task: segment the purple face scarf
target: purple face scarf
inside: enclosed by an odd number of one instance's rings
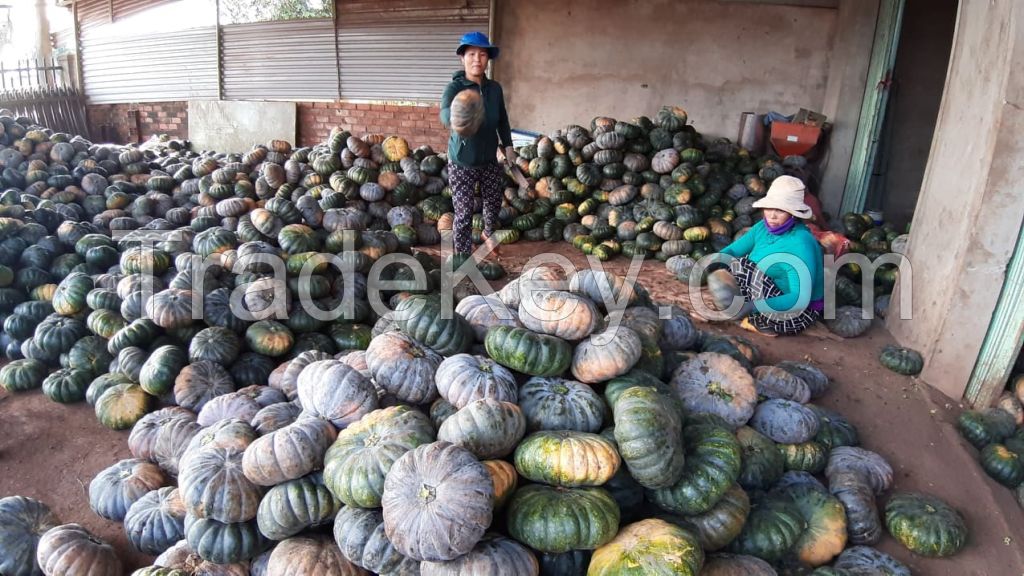
[[[795,226],[796,222],[796,217],[790,216],[788,220],[784,223],[776,227],[771,226],[766,220],[765,224],[767,229],[770,234],[775,235],[780,235],[784,234],[789,231]]]

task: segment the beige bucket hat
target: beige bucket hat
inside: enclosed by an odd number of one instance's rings
[[[798,218],[809,219],[813,216],[811,208],[803,201],[807,186],[799,179],[789,175],[776,178],[772,183],[765,197],[754,202],[752,207],[783,210]]]

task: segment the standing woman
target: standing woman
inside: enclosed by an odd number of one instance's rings
[[[463,36],[456,51],[462,61],[463,69],[453,74],[453,78],[443,93],[440,116],[442,123],[451,130],[448,146],[449,167],[448,172],[455,212],[454,233],[455,253],[468,256],[472,250],[471,232],[475,190],[478,183],[483,201],[484,228],[483,237],[486,241],[494,231],[502,201],[503,170],[497,160],[499,142],[507,159],[514,162],[515,158],[510,126],[501,85],[485,76],[487,63],[498,56],[499,48],[490,44],[488,37],[481,32],[470,32]],[[480,97],[480,102],[474,103],[475,95],[464,95],[455,102],[456,116],[453,126],[453,103],[460,93],[467,90],[476,91]],[[463,116],[467,101],[473,118],[467,125]]]

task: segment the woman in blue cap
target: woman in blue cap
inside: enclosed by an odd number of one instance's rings
[[[481,95],[484,111],[483,119],[478,130],[472,136],[463,136],[451,130],[448,146],[449,167],[448,172],[455,212],[454,231],[455,253],[468,256],[472,249],[471,232],[475,187],[479,184],[483,205],[484,224],[483,237],[486,241],[494,231],[502,201],[503,170],[498,163],[497,152],[500,144],[507,159],[514,162],[515,156],[509,120],[500,84],[486,77],[486,68],[489,61],[498,57],[499,48],[492,45],[485,33],[471,32],[463,36],[456,51],[462,61],[463,69],[454,73],[442,96],[440,119],[447,128],[451,126],[451,105],[456,96],[464,90],[475,90]]]

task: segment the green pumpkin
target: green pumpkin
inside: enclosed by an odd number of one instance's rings
[[[785,460],[773,441],[750,427],[744,426],[737,430],[736,435],[742,449],[742,467],[738,481],[746,490],[765,490],[774,485],[782,476],[785,471]]]
[[[58,286],[53,298],[52,303],[55,312],[62,315],[71,316],[86,309],[86,296],[94,287],[92,278],[82,272],[73,272],[63,279]]]
[[[518,489],[508,503],[507,512],[508,533],[517,540],[540,552],[549,553],[563,553],[572,550],[594,550],[614,539],[619,527],[620,510],[608,492],[600,488],[563,488],[532,484]]]
[[[990,477],[1007,487],[1013,489],[1020,485],[1024,480],[1024,464],[1020,460],[1020,455],[1001,444],[990,444],[982,449],[980,456],[981,466]]]
[[[701,424],[691,424],[684,428],[683,435],[686,452],[683,476],[673,486],[649,492],[653,502],[667,511],[687,515],[698,515],[709,511],[724,495],[738,478],[741,470],[742,448],[730,430],[720,426]]]
[[[489,329],[485,337],[484,345],[489,356],[501,365],[532,376],[556,376],[565,372],[570,366],[572,359],[572,348],[566,341],[553,336],[538,334],[523,328],[500,325]]]
[[[749,498],[745,491],[735,483],[710,510],[698,515],[688,516],[680,522],[693,529],[702,547],[707,551],[714,551],[722,549],[735,539],[741,531],[747,519],[751,507]]]
[[[268,546],[269,542],[259,530],[255,519],[246,522],[234,523],[224,523],[208,518],[197,518],[187,513],[185,520],[185,535],[190,548],[202,559],[217,564],[230,564],[253,558]]]
[[[161,329],[148,318],[141,318],[133,321],[127,326],[115,333],[108,342],[107,349],[111,355],[115,355],[125,348],[132,346],[146,346],[160,335]]]
[[[189,362],[186,352],[180,347],[173,345],[164,345],[155,349],[144,362],[140,370],[139,383],[144,391],[155,396],[162,396],[168,393],[173,389],[175,380],[180,372]]]
[[[74,403],[84,400],[86,391],[92,380],[92,373],[88,370],[69,368],[55,371],[45,378],[42,384],[43,393],[54,402],[63,403]]]
[[[30,390],[41,386],[47,374],[47,366],[42,362],[35,359],[26,358],[12,361],[0,368],[0,384],[7,392],[20,392]]]
[[[879,356],[879,360],[882,365],[888,369],[899,374],[912,376],[920,373],[923,368],[924,362],[922,356],[916,351],[910,349],[889,345],[884,348]]]
[[[90,373],[93,377],[106,371],[114,357],[107,351],[107,342],[100,337],[95,335],[83,338],[74,344],[67,355],[67,368],[81,369]]]
[[[474,330],[463,317],[452,310],[445,314],[439,297],[422,295],[408,298],[399,303],[394,312],[394,319],[400,330],[415,340],[425,345],[441,355],[449,356],[468,351],[474,340]]]
[[[967,543],[968,531],[962,515],[940,499],[926,494],[898,493],[891,497],[885,508],[885,523],[889,533],[912,552],[927,557],[945,557],[953,555],[960,551]]]
[[[820,444],[827,450],[837,447],[846,446],[859,446],[859,439],[857,429],[841,415],[837,413],[812,404],[805,405],[819,416],[820,426],[818,433],[813,440]]]
[[[144,391],[139,385],[131,383],[121,383],[110,387],[97,398],[94,407],[97,418],[104,426],[116,430],[129,429],[155,406],[155,399]]]
[[[966,410],[959,415],[957,425],[962,436],[976,448],[980,450],[989,444],[1002,442],[1014,433],[1016,424],[1012,416],[1004,411],[997,408],[990,408],[982,411]]]
[[[670,487],[680,480],[684,472],[684,455],[681,418],[673,403],[653,388],[643,387],[632,387],[621,393],[613,406],[613,412],[615,425],[614,434],[622,458],[635,480],[644,487],[653,490]]]
[[[737,539],[732,542],[730,550],[736,553],[751,555],[773,563],[782,560],[798,541],[806,526],[806,522],[803,518],[798,507],[788,499],[783,497],[769,497],[753,504],[751,511],[746,524]]]
[[[777,444],[777,448],[783,457],[785,470],[805,471],[814,474],[822,472],[827,464],[829,449],[815,440],[803,443],[797,444]]]
[[[347,506],[363,508],[380,508],[387,473],[396,460],[410,450],[434,440],[434,428],[429,418],[421,412],[407,406],[395,406],[373,411],[341,431],[324,457],[324,481],[331,493]]]
[[[340,324],[336,323],[331,325],[328,331],[330,336],[339,350],[365,350],[369,345],[372,338],[372,331],[371,327],[361,324]]]
[[[807,528],[800,536],[792,551],[803,566],[816,567],[829,563],[844,550],[847,543],[847,519],[845,507],[838,499],[817,485],[807,484],[799,484],[786,487],[782,492],[791,499],[807,524]]]
[[[514,459],[516,470],[524,477],[532,481],[560,487],[600,486],[609,481],[618,471],[621,461],[614,444],[600,435],[584,432],[563,430],[536,432],[524,438],[516,449]]]
[[[260,533],[272,540],[283,540],[308,529],[331,524],[341,505],[324,484],[318,473],[273,486],[263,497],[258,508],[256,518]]]
[[[125,327],[128,323],[120,314],[118,311],[101,308],[93,311],[86,319],[86,324],[89,330],[94,334],[102,338],[107,339],[111,338],[114,334]]]
[[[89,329],[80,319],[52,315],[37,326],[33,338],[34,343],[45,352],[58,355],[69,351],[77,341],[89,335]]]
[[[639,521],[624,527],[613,540],[597,549],[593,554],[587,572],[588,576],[659,575],[694,576],[699,574],[704,563],[704,553],[695,536],[689,531],[660,519],[651,518]]]
[[[0,499],[0,573],[15,575],[37,575],[42,574],[37,563],[36,554],[40,539],[47,531],[61,524],[60,519],[43,503],[31,498],[20,496],[9,496]]]
[[[250,350],[269,357],[279,357],[288,353],[294,345],[294,334],[284,325],[274,320],[261,320],[250,325],[245,331],[245,340]]]

